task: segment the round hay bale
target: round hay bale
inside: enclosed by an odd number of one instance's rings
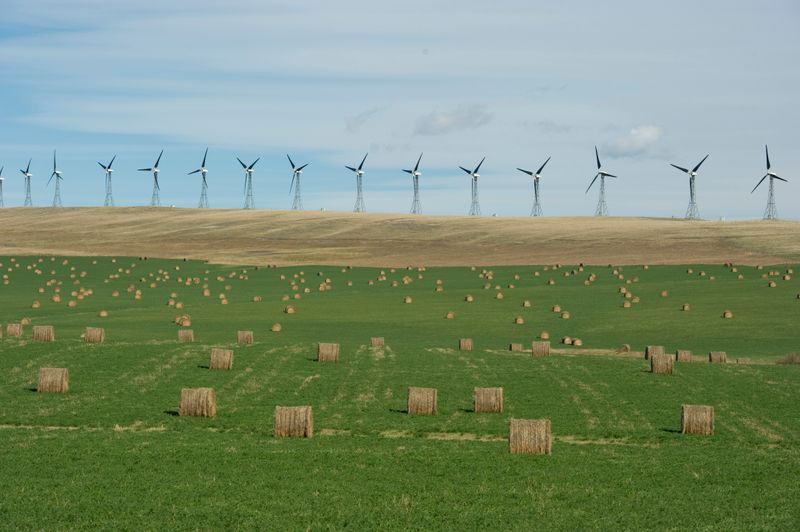
[[[233,360],[234,354],[233,350],[220,348],[212,348],[210,355],[209,365],[209,369],[231,370],[233,365]]]
[[[624,298],[627,299],[632,299],[634,297],[632,293],[631,292],[627,292],[624,294]]]
[[[109,314],[107,310],[101,310],[98,314],[99,317],[104,318],[108,317]]]
[[[469,294],[465,296],[465,301],[469,303],[470,303],[474,301],[474,297],[471,295]]]
[[[768,286],[770,288],[775,288],[777,285],[775,281],[769,281]]]
[[[320,342],[318,345],[318,355],[317,362],[339,362],[339,355],[340,347],[338,343],[324,343]]]
[[[85,331],[83,335],[83,339],[85,343],[103,343],[105,340],[105,331],[103,328],[91,327],[86,327]]]
[[[45,292],[45,288],[43,287],[39,287],[37,290],[38,294],[39,292],[40,294]]]
[[[632,305],[630,300],[624,300],[623,303],[623,308],[631,308],[631,304]]]
[[[708,354],[709,363],[727,363],[727,357],[726,352],[720,351],[713,351]]]
[[[411,297],[409,296],[404,296],[403,301],[404,304],[411,304],[413,301]]]
[[[64,393],[68,391],[69,387],[69,374],[67,368],[40,368],[38,376],[37,392],[42,393]]]
[[[474,413],[503,413],[503,387],[494,387],[482,388],[476,387],[473,392],[474,408]]]
[[[177,333],[179,342],[183,342],[186,343],[190,342],[194,342],[194,337],[193,330],[189,329],[180,329]]]
[[[353,282],[349,280],[346,282],[346,286],[348,287],[352,287],[353,286]]]
[[[530,300],[524,300],[522,306],[524,308],[531,308],[532,305]]]
[[[229,303],[230,302],[226,299],[222,299],[221,301],[220,299],[220,303],[223,305],[228,305]]]
[[[179,416],[189,416],[214,417],[216,413],[216,397],[214,388],[183,388],[181,392],[179,412]]]
[[[731,319],[733,318],[733,314],[732,311],[729,310],[725,310],[723,313],[722,317],[725,319]]]
[[[665,353],[664,346],[656,345],[647,345],[644,352],[644,359],[648,359],[655,355],[664,355]]]
[[[565,320],[569,320],[570,318],[570,313],[567,311],[563,311],[561,314],[561,319]]]
[[[572,345],[573,341],[571,337],[569,336],[564,336],[566,337],[562,337],[561,343],[565,345]]]
[[[442,292],[444,291],[444,287],[442,286],[437,286],[436,285],[435,292]]]
[[[411,415],[433,415],[437,413],[437,388],[408,387],[407,413]]]
[[[68,308],[75,308],[77,305],[77,301],[73,300],[69,300],[67,304]]]
[[[276,438],[286,437],[307,438],[313,437],[313,410],[311,406],[295,406],[293,407],[275,406],[273,433]]]
[[[289,305],[290,306],[286,306],[284,310],[284,313],[289,314],[293,314],[295,313],[295,309],[293,306]]]
[[[244,331],[237,331],[237,343],[241,345],[252,345],[254,342],[254,335],[253,331],[248,330]]]
[[[635,304],[639,303],[640,302],[640,298],[637,296],[635,296],[631,298],[631,302]]]
[[[459,350],[464,351],[472,351],[473,349],[473,340],[470,338],[463,338],[459,340]]]
[[[662,290],[660,295],[665,298],[669,296],[669,292],[666,290]]]
[[[692,362],[693,354],[691,350],[676,350],[675,357],[676,362]]]
[[[579,347],[583,345],[582,339],[578,338],[574,338],[573,341],[573,346],[575,346]]]
[[[385,341],[384,337],[371,337],[370,342],[370,344],[372,348],[383,347],[385,346]]]
[[[55,340],[54,331],[53,326],[47,325],[38,325],[33,327],[32,337],[34,341],[43,342],[51,342]]]
[[[175,308],[178,309],[183,309],[184,307],[184,303],[180,302],[176,302],[175,304]]]
[[[551,423],[550,419],[539,419],[533,420],[512,418],[509,423],[509,452],[512,454],[538,454],[551,455],[552,443]]]
[[[271,332],[280,332],[282,329],[282,327],[280,323],[274,323],[271,327]]]
[[[560,313],[561,311],[562,310],[560,305],[557,304],[552,307],[552,311],[555,313]]]
[[[551,286],[556,284],[555,280],[551,279],[550,278],[547,282],[547,285]]]
[[[619,353],[629,353],[631,348],[629,344],[624,344],[616,351]]]
[[[544,330],[539,333],[539,338],[542,340],[548,340],[550,339],[550,335],[548,331]]]
[[[687,312],[691,310],[691,305],[687,303],[684,303],[681,308],[682,311]]]
[[[510,343],[509,346],[509,351],[514,352],[522,352],[523,350],[523,344],[519,343]]]
[[[502,292],[497,292],[495,296],[495,297],[497,300],[501,300],[504,299],[504,296]]]
[[[690,434],[713,435],[714,431],[714,407],[706,405],[689,405],[683,404],[681,414],[681,434]]]
[[[61,298],[60,295],[56,294],[55,294],[51,297],[51,301],[55,303],[59,303],[61,302]]]
[[[38,300],[34,300],[31,305],[32,310],[33,309],[37,309],[40,308],[41,304]]]
[[[791,279],[791,275],[786,274],[781,278],[785,281],[790,281]]]
[[[518,316],[514,319],[514,323],[518,325],[520,325],[524,324],[524,320],[522,316]]]
[[[455,313],[452,311],[448,311],[446,314],[445,318],[448,319],[454,319],[455,317]]]
[[[23,332],[23,325],[20,323],[8,323],[6,329],[6,335],[9,337],[17,337],[22,336]]]
[[[693,273],[693,269],[692,268],[688,268],[687,270],[687,274],[691,274]]]
[[[293,295],[293,299],[298,300],[302,298],[301,294],[297,293]]]
[[[650,356],[651,373],[658,374],[673,374],[673,357],[665,354],[654,354]]]

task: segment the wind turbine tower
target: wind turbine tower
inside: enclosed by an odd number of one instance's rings
[[[200,168],[197,169],[188,173],[188,175],[199,173],[201,174],[201,193],[198,208],[207,208],[209,207],[207,195],[207,181],[206,176],[208,171],[206,167],[206,161],[208,150],[208,146],[205,151],[203,159]]]
[[[485,159],[485,156],[473,171],[471,171],[461,166],[458,167],[471,176],[471,205],[469,213],[470,216],[480,216],[481,214],[478,195],[478,179],[480,176],[478,172]]]
[[[141,171],[145,171],[152,172],[154,180],[151,201],[151,206],[160,206],[160,201],[159,194],[160,188],[158,180],[158,176],[159,170],[158,166],[160,161],[160,159],[163,154],[163,149],[162,149],[153,167],[149,168],[142,168],[137,170]]]
[[[24,202],[24,206],[32,206],[31,191],[30,181],[33,174],[30,171],[31,160],[29,158],[29,162],[25,171],[20,168],[20,172],[24,175],[25,181],[26,197]]]
[[[608,177],[616,178],[618,176],[602,171],[597,148],[595,145],[597,168],[597,172],[586,191],[587,194],[598,177],[600,177],[600,189],[598,202],[595,213],[595,216],[606,216],[608,215],[605,197],[605,178]]]
[[[0,167],[0,208],[4,207],[3,194],[3,185],[4,179],[2,176],[2,174],[4,167]]]
[[[751,194],[756,190],[767,177],[769,177],[768,202],[763,217],[764,220],[776,220],[778,216],[775,202],[774,191],[774,179],[777,179],[781,181],[788,182],[788,180],[778,176],[775,172],[771,171],[771,166],[767,146],[765,146],[767,173],[764,175],[751,192]]]
[[[288,154],[286,154],[292,168],[292,178],[290,186],[290,195],[294,189],[294,193],[291,210],[303,210],[301,194],[300,177],[304,168],[310,163],[307,163],[297,168]]]
[[[252,164],[248,166],[237,157],[238,162],[239,161],[245,172],[245,181],[244,186],[245,198],[244,209],[255,209],[252,186],[252,175],[254,171],[253,169],[255,165],[260,159],[260,157],[255,160]]]
[[[411,214],[420,214],[419,183],[419,177],[421,176],[421,172],[419,171],[419,167],[422,155],[421,153],[415,166],[413,170],[404,169],[403,171],[411,175],[413,183],[413,197],[411,209]]]
[[[56,178],[55,187],[54,197],[52,207],[62,207],[61,195],[60,190],[60,183],[62,179],[62,172],[57,169],[56,158],[56,152],[54,149],[53,171],[47,183],[48,187],[54,177]]]
[[[357,192],[357,196],[353,212],[359,213],[366,212],[363,196],[362,182],[363,176],[365,172],[362,169],[365,161],[369,153],[366,153],[360,164],[357,168],[346,166],[346,168],[354,172],[356,176]]]
[[[530,216],[542,216],[542,211],[540,202],[539,185],[539,180],[541,177],[541,172],[549,161],[551,157],[548,157],[547,159],[535,173],[521,168],[516,169],[534,178],[534,201]]]
[[[113,171],[112,166],[115,159],[116,155],[114,155],[108,165],[104,165],[98,161],[98,163],[103,169],[105,173],[105,195],[104,206],[108,207],[110,206],[114,207],[114,203],[112,189],[112,173]]]
[[[690,201],[684,218],[691,220],[695,220],[700,218],[699,210],[696,203],[695,186],[695,178],[700,167],[709,156],[708,154],[691,170],[678,166],[674,164],[670,163],[671,166],[689,175]]]

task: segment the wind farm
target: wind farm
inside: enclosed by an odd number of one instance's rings
[[[349,2],[198,2],[186,10],[166,1],[116,2],[3,2],[0,40],[3,105],[0,120],[0,449],[2,527],[13,530],[796,530],[800,469],[800,202],[799,130],[797,9],[792,2],[732,5],[724,2],[611,3]]]

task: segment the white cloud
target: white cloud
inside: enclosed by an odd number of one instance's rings
[[[357,133],[365,123],[377,113],[383,109],[382,107],[375,107],[352,116],[345,117],[346,130],[350,133]]]
[[[422,116],[418,119],[414,130],[414,134],[419,135],[441,135],[456,131],[478,128],[487,124],[492,120],[493,116],[487,109],[486,105],[475,104],[471,105],[461,105],[449,112],[440,112],[436,111]]]
[[[625,135],[618,138],[610,144],[604,147],[605,154],[611,157],[636,157],[650,152],[662,136],[662,128],[652,125],[641,125],[633,128]]]

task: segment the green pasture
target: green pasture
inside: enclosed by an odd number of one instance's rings
[[[774,363],[800,347],[797,265],[743,266],[704,265],[625,267],[562,265],[491,268],[493,280],[479,268],[384,269],[356,268],[317,266],[260,269],[132,257],[18,257],[0,257],[7,284],[0,284],[0,324],[31,320],[20,338],[0,338],[0,523],[6,528],[353,529],[796,529],[800,523],[800,414],[800,366]],[[551,456],[510,455],[506,447],[510,418],[551,418],[554,440]],[[275,405],[313,405],[315,437],[307,440],[273,438],[272,416]],[[676,363],[674,375],[652,375],[645,359],[615,353],[623,343],[640,352],[649,344],[695,351],[695,362]],[[181,387],[215,387],[218,404],[215,419],[177,417]],[[709,437],[680,435],[680,408],[683,403],[715,405],[716,433]],[[439,402],[436,416],[410,416],[405,412],[407,386],[437,387]],[[36,393],[39,367],[68,367],[71,387],[65,395]],[[473,413],[472,390],[484,386],[503,386],[506,406],[502,414]],[[550,333],[554,351],[547,359],[507,350],[510,342],[531,343],[543,329]],[[209,350],[216,345],[235,349],[232,371],[208,370]],[[340,342],[340,363],[316,363],[316,342]],[[196,342],[178,343],[175,316],[189,314]],[[32,342],[31,325],[54,325],[55,343]],[[79,337],[87,326],[105,327],[105,344],[84,344]],[[704,358],[710,350],[727,352],[729,364],[708,364]],[[236,346],[237,330],[254,330],[254,345]],[[570,349],[557,343],[562,336],[581,337],[584,346]],[[641,300],[623,309],[622,286]],[[458,338],[473,338],[474,351],[458,351]],[[386,348],[369,348],[371,336],[384,336]],[[568,321],[550,309],[557,304],[571,313]],[[81,287],[94,293],[79,300],[70,294]],[[184,309],[167,306],[172,291]],[[50,300],[58,286],[61,302]],[[318,290],[330,278],[330,290]]]

